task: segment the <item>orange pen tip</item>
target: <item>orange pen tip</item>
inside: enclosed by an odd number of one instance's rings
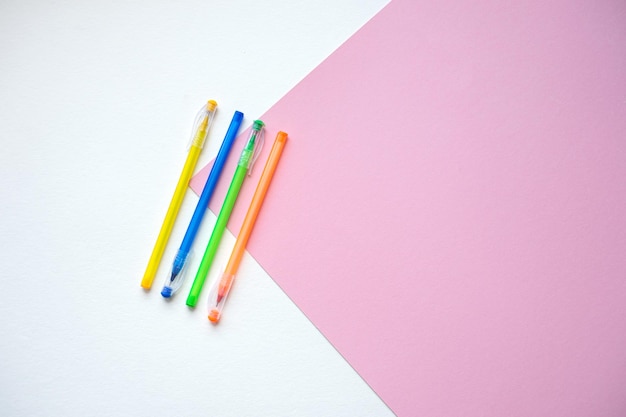
[[[208,317],[209,321],[213,322],[211,323],[216,323],[219,321],[219,317],[220,315],[218,311],[214,309],[209,313]]]
[[[217,102],[213,100],[209,100],[207,103],[207,107],[206,105],[208,111],[213,111],[217,106]]]

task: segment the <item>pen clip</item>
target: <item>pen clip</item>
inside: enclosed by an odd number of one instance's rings
[[[251,176],[252,169],[254,164],[258,158],[260,154],[264,144],[265,129],[263,128],[262,127],[257,137],[255,145],[253,154],[249,164],[247,172],[247,176]]]

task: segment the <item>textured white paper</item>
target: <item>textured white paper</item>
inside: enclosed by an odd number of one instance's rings
[[[193,312],[184,303],[191,277],[174,300],[166,303],[158,292],[198,199],[190,190],[185,200],[152,291],[147,294],[138,286],[186,156],[189,132],[197,109],[209,98],[219,101],[218,113],[198,169],[214,157],[235,109],[245,112],[244,127],[249,125],[379,10],[385,0],[285,1],[259,2],[244,0],[162,2],[3,1],[0,5],[0,184],[3,196],[0,211],[2,283],[0,334],[0,416],[384,416],[392,413],[252,259],[247,254],[218,328],[207,322],[204,302]],[[191,269],[196,268],[216,217],[208,212],[197,240]],[[226,233],[213,270],[223,268],[234,239]]]

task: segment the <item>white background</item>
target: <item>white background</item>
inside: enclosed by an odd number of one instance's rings
[[[2,284],[0,307],[0,412],[1,416],[389,416],[393,414],[248,254],[244,257],[238,280],[219,326],[210,326],[203,305],[191,312],[184,304],[191,278],[172,302],[165,302],[158,292],[198,199],[189,190],[152,291],[145,293],[139,284],[181,169],[194,116],[207,99],[219,101],[218,113],[197,170],[214,157],[235,109],[247,114],[242,130],[278,100],[387,3],[383,0],[239,1],[4,1],[0,2],[0,183],[2,194],[0,217]],[[197,240],[193,270],[208,240],[216,216],[208,212]],[[215,266],[224,265],[235,238],[226,232]]]

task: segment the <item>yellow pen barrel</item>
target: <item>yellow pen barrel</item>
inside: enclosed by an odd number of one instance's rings
[[[214,117],[217,103],[211,99],[200,111],[196,120],[193,131],[191,144],[186,161],[181,174],[154,247],[147,267],[141,282],[141,286],[145,289],[150,289],[154,280],[161,260],[174,225],[179,210],[182,204],[189,182],[194,171],[211,124]]]

